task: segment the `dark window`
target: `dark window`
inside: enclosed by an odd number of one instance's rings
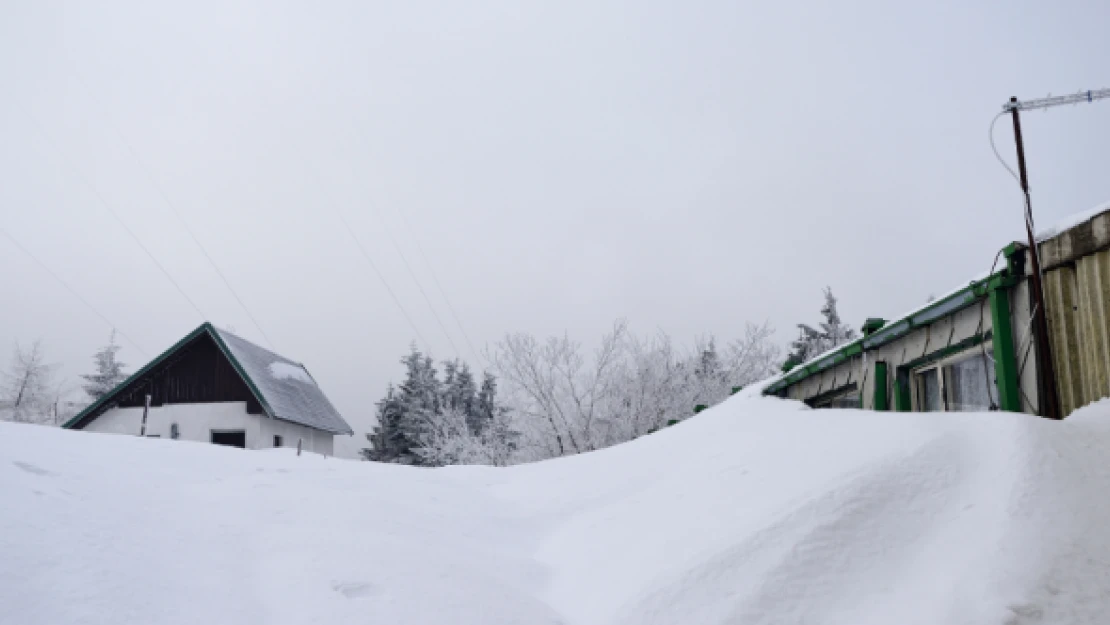
[[[281,435],[274,435],[273,440],[273,445],[275,448],[278,447],[282,447],[283,445],[283,439]]]
[[[245,431],[211,431],[211,441],[213,444],[245,448]]]
[[[812,407],[819,409],[861,409],[861,398],[857,383],[851,383],[849,384],[820,394],[805,401]]]
[[[833,399],[827,404],[818,407],[823,408],[856,409],[861,407],[859,391],[851,391]]]

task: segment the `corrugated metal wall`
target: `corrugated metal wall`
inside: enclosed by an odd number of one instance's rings
[[[1044,286],[1055,373],[1062,412],[1065,416],[1088,403],[1110,396],[1110,248],[1110,213],[1102,213],[1038,244],[1045,271]]]
[[[1110,249],[1075,258],[1074,266],[1064,265],[1045,273],[1045,291],[1056,375],[1062,411],[1064,416],[1095,400],[1110,396]]]

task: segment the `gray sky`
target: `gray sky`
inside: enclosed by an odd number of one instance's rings
[[[454,354],[388,237],[396,238],[460,351],[475,362],[432,280],[430,263],[472,341],[480,347],[511,331],[562,333],[591,342],[621,316],[640,331],[664,330],[684,342],[705,331],[730,339],[749,321],[771,320],[785,344],[798,321],[814,320],[825,284],[833,286],[847,321],[898,314],[988,268],[998,247],[1023,234],[1019,194],[989,149],[986,127],[1010,94],[1025,98],[1110,86],[1110,4],[1103,2],[774,3],[599,1],[580,2],[290,2],[88,3],[2,2],[0,11],[0,224],[153,356],[203,320],[97,200],[116,211],[212,322],[266,344],[164,202],[159,187],[202,241],[281,353],[305,363],[356,429],[363,428],[414,333],[350,240],[335,211],[342,210],[438,358]],[[1026,115],[1025,126],[1035,214],[1041,226],[1110,199],[1110,101]],[[70,378],[86,371],[111,328],[0,237],[0,348],[39,337]],[[1003,155],[1012,160],[1012,132],[1005,118],[995,132]],[[134,368],[145,359],[129,344],[122,355]]]

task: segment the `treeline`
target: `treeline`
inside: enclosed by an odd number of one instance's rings
[[[714,405],[728,397],[733,388],[762,380],[780,368],[780,353],[768,325],[747,325],[744,335],[721,346],[713,336],[698,339],[690,350],[677,349],[668,335],[635,336],[621,320],[602,338],[598,348],[589,352],[566,335],[542,340],[524,333],[510,334],[487,352],[488,366],[477,389],[469,365],[455,361],[444,361],[442,381],[432,358],[413,347],[402,361],[406,370],[404,382],[387,388],[386,395],[377,405],[378,424],[368,438],[371,446],[362,452],[365,459],[414,465],[477,464],[503,465],[581,453],[634,439],[669,423],[689,417],[697,404]]]
[[[566,335],[539,339],[527,333],[509,334],[484,353],[486,367],[477,386],[470,365],[456,360],[442,362],[443,379],[432,358],[414,347],[401,362],[406,367],[403,383],[388,386],[385,397],[377,403],[377,424],[362,455],[369,460],[426,466],[457,464],[507,465],[581,453],[625,442],[691,416],[696,405],[712,406],[725,400],[735,388],[759,382],[856,338],[856,331],[841,320],[835,295],[826,287],[818,325],[798,324],[798,335],[784,361],[769,324],[747,324],[741,336],[720,344],[712,335],[696,339],[690,348],[679,348],[667,334],[635,335],[624,321],[618,321],[591,351]]]

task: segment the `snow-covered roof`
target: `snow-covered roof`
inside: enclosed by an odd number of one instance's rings
[[[1075,213],[1064,218],[1050,226],[1037,231],[1036,236],[1036,241],[1041,242],[1047,240],[1084,223],[1103,213],[1110,211],[1110,202],[1105,202],[1091,209]]]
[[[262,396],[264,402],[276,418],[339,434],[351,434],[352,430],[316,384],[304,366],[257,345],[225,330],[215,329]]]
[[[980,295],[977,291],[982,288],[993,278],[1005,276],[1007,269],[1004,264],[991,273],[982,274],[977,278],[894,319],[889,321],[869,335],[832,348],[770,379],[765,388],[765,392],[775,392],[850,358],[904,336],[914,329],[931,323],[937,319],[949,315],[970,305],[979,299]]]
[[[352,430],[317,385],[304,366],[227,331],[213,327],[262,397],[260,398],[273,417],[337,434],[353,434]]]

